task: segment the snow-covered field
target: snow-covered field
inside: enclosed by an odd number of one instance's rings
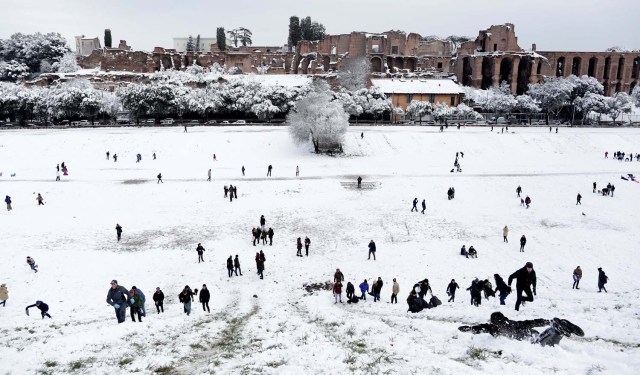
[[[0,196],[11,195],[14,211],[0,210],[0,283],[7,283],[10,298],[0,310],[0,374],[54,373],[117,374],[133,373],[282,374],[415,374],[504,373],[633,374],[640,365],[639,277],[640,184],[619,179],[621,174],[640,174],[640,164],[604,159],[604,151],[640,152],[640,129],[561,129],[558,135],[545,128],[512,128],[510,134],[498,134],[486,128],[449,129],[440,134],[435,127],[352,127],[347,134],[343,157],[316,156],[308,147],[294,147],[285,127],[190,128],[187,134],[176,128],[152,128],[1,131],[0,136]],[[514,319],[565,317],[585,329],[585,338],[565,338],[554,348],[502,338],[458,332],[459,325],[486,322],[494,310]],[[494,297],[473,308],[465,291],[474,276],[492,279],[494,272],[506,277],[531,260],[539,278],[535,301],[514,312],[515,292],[502,307]],[[382,303],[335,304],[330,290],[308,294],[302,284],[331,281],[338,266],[356,287],[363,279],[383,278]],[[133,284],[145,292],[147,316],[142,323],[117,324],[113,309],[104,301],[112,278],[129,289]],[[414,283],[427,277],[443,306],[416,314],[407,313],[405,299]],[[212,292],[211,313],[204,313],[196,301],[187,317],[176,297],[185,284],[198,289],[205,282]],[[251,246],[251,231],[263,213],[275,233],[273,246]],[[39,299],[49,304],[53,319],[41,320],[37,309],[27,316],[23,309]],[[240,255],[244,276],[228,278],[225,263],[229,255]],[[165,313],[157,316],[151,297],[157,285],[165,292]],[[296,258],[295,238],[311,238],[310,257]],[[454,303],[446,303],[445,287],[453,277],[462,286]],[[600,187],[611,181],[616,187],[614,198],[591,193],[594,180]],[[608,294],[597,293],[597,267],[602,267],[609,277]],[[266,255],[265,279],[256,276],[254,256],[262,248]],[[519,184],[532,199],[531,209],[522,208],[514,190]],[[572,290],[572,270],[579,264],[585,273],[579,290]],[[389,304],[392,279],[397,277],[401,290],[398,305]],[[224,184],[238,185],[238,199],[230,202],[222,196]],[[458,254],[462,244],[478,249],[479,259],[466,259]],[[427,214],[410,212],[413,197],[427,201]],[[71,173],[55,183],[55,165],[65,161]],[[462,173],[449,173],[457,151],[463,151]],[[377,261],[367,260],[367,244],[372,238],[378,246]],[[204,263],[198,264],[195,248],[200,241],[206,249]],[[28,254],[38,262],[39,273],[32,272],[24,261]],[[502,243],[502,226],[510,226],[510,244]],[[116,243],[115,223],[124,227],[123,240]],[[525,253],[518,252],[520,235],[528,237]],[[455,186],[456,199],[448,201],[445,192]],[[118,163],[104,157],[107,150],[118,155]],[[37,206],[36,193],[42,193],[47,205]],[[356,176],[363,176],[363,189],[355,188]],[[213,182],[206,182],[207,169],[213,169]],[[582,206],[575,206],[577,192],[583,195]],[[273,177],[265,177],[268,164],[273,165]],[[165,184],[157,184],[155,176],[161,172]],[[135,163],[135,154],[142,153],[142,163]]]

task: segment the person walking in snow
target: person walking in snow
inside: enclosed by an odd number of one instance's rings
[[[262,244],[265,245],[267,244],[267,232],[265,229],[263,232],[262,230],[261,236]]]
[[[137,314],[138,318],[138,322],[142,322],[141,317],[142,317],[141,306],[143,303],[142,298],[136,289],[131,289],[129,292],[128,304],[130,308],[130,315],[133,322],[135,322],[135,315]]]
[[[28,256],[26,258],[27,265],[28,264],[32,270],[36,273],[38,272],[38,267],[35,262],[35,261],[32,257]]]
[[[476,277],[472,282],[470,286],[465,290],[470,291],[470,297],[471,305],[476,306],[476,307],[480,305],[482,300],[481,297],[481,292],[483,289],[483,283]]]
[[[238,198],[237,193],[237,185],[235,186],[233,186],[233,195],[236,200]]]
[[[596,186],[597,186],[596,182],[593,182],[593,193],[596,193],[597,189]]]
[[[210,182],[211,180],[211,169],[208,169],[208,177],[207,181]]]
[[[228,191],[229,195],[230,202],[232,202],[234,197],[233,190],[234,189],[233,185],[229,185]]]
[[[153,296],[153,298],[157,311],[158,315],[159,313],[164,312],[163,305],[164,298],[164,294],[161,290],[160,287],[157,287],[155,292]]]
[[[47,304],[39,300],[34,303],[34,304],[30,305],[25,308],[26,315],[29,316],[29,308],[34,307],[38,308],[39,309],[43,320],[45,317],[52,318],[48,313],[49,307]]]
[[[357,187],[360,188],[361,188],[362,177],[361,179],[360,175],[357,179]]]
[[[599,293],[603,290],[604,290],[606,294],[607,292],[605,285],[608,281],[608,278],[602,268],[598,268],[598,286],[599,290],[598,293]]]
[[[531,262],[527,262],[524,267],[515,271],[508,279],[508,286],[511,287],[512,280],[516,279],[516,288],[517,292],[515,310],[518,311],[522,302],[533,302],[534,298],[533,297],[536,293],[536,275]],[[531,284],[533,287],[533,294],[532,296]],[[526,296],[521,296],[523,292]]]
[[[272,165],[269,165],[268,168],[267,176],[271,176],[272,170]]]
[[[269,246],[272,246],[272,241],[274,234],[274,232],[272,228],[270,227],[267,232],[267,233],[269,240]],[[307,247],[308,249],[308,246]]]
[[[423,199],[422,204],[422,210],[421,212],[423,215],[426,209],[426,201],[427,200]]]
[[[520,185],[516,188],[517,197],[520,197],[520,195],[522,191],[522,189]]]
[[[162,178],[162,176],[160,172],[157,176],[158,182],[157,180],[157,184],[162,183],[163,183]]]
[[[141,298],[141,303],[139,307],[140,307],[141,315],[144,317],[146,317],[146,311],[145,306],[146,298],[144,294],[140,288],[139,290],[136,286],[132,286],[132,290],[136,291],[136,292]]]
[[[119,242],[121,239],[122,231],[123,231],[121,226],[117,223],[115,228],[117,235],[117,241]]]
[[[448,302],[455,302],[455,297],[456,289],[459,289],[459,286],[455,280],[456,279],[452,279],[450,283],[448,285],[446,291],[447,295],[450,296]]]
[[[412,213],[415,209],[415,211],[418,212],[417,203],[418,205],[418,198],[416,198],[418,197],[414,198],[413,203],[413,207],[412,207],[411,211]]]
[[[198,290],[192,291],[190,287],[186,285],[181,292],[178,297],[180,302],[183,303],[183,311],[189,316],[191,312],[191,303],[194,299],[193,296],[198,294]]]
[[[342,272],[341,272],[339,268],[337,268],[335,273],[334,276],[334,283],[340,281],[340,282],[344,281],[344,276]]]
[[[237,277],[239,271],[239,275],[242,276],[241,268],[240,264],[239,257],[237,254],[234,259],[234,272]]]
[[[366,279],[361,283],[359,284],[359,288],[361,292],[361,296],[359,298],[362,300],[366,300],[366,295],[369,291],[369,286],[367,281]]]
[[[338,282],[335,282],[333,286],[333,292],[335,300],[335,302],[333,303],[337,304],[338,302],[343,303],[342,299],[341,301],[342,288],[342,284],[339,280]]]
[[[114,162],[117,162],[117,154],[113,154],[113,158]]]
[[[118,322],[121,323],[125,321],[127,304],[130,298],[130,295],[128,290],[122,286],[118,285],[117,280],[112,280],[110,284],[111,285],[107,295],[106,302],[110,305],[114,307],[115,312]]]
[[[370,260],[371,256],[372,254],[375,262],[376,258],[375,254],[376,252],[376,246],[373,240],[372,239],[368,245],[369,252],[368,253],[368,260]]]
[[[4,283],[0,285],[0,304],[4,306],[2,307],[6,307],[6,302],[8,299],[8,290],[5,283]]]
[[[580,193],[578,193],[577,198],[577,200],[576,205],[580,204],[581,206],[581,199],[582,197]]]
[[[202,262],[200,261],[204,262],[203,256],[203,252],[206,251],[204,247],[200,244],[202,243],[198,243],[196,250],[198,255],[198,263]]]
[[[396,280],[396,278],[393,279],[392,289],[391,302],[392,304],[395,303],[397,304],[397,295],[399,294],[400,288],[399,284]]]
[[[380,276],[378,279],[374,284],[372,289],[374,298],[374,302],[380,301],[380,298],[381,290],[383,286],[383,282]]]
[[[494,292],[494,293],[499,292],[500,303],[501,305],[505,305],[505,300],[507,296],[511,293],[511,288],[507,285],[499,274],[494,274],[494,279],[496,283],[496,288]]]
[[[156,153],[155,152],[151,155],[153,156],[153,160],[156,160]]]
[[[310,244],[311,242],[309,238],[307,237],[305,237],[304,245],[305,249],[306,256],[308,256]]]
[[[224,188],[224,198],[227,198],[228,197],[228,193],[229,189],[227,185],[224,185],[223,190]]]
[[[44,205],[44,200],[40,193],[38,193],[37,196],[36,201],[37,199],[38,205]]]
[[[527,241],[525,235],[523,234],[520,239],[520,252],[524,252],[524,248],[526,244]]]
[[[299,166],[296,166],[296,177],[300,176],[299,175]]]
[[[573,280],[574,280],[573,284],[572,289],[579,289],[579,283],[582,277],[582,271],[579,265],[573,272]]]
[[[206,285],[207,284],[203,284],[199,296],[199,301],[202,305],[203,309],[203,311],[210,312],[209,304],[210,298],[210,293]]]
[[[615,196],[614,195],[615,187],[612,183],[610,190],[611,193],[611,197]]]
[[[7,207],[7,211],[11,211],[12,209],[12,205],[11,207],[12,202],[11,197],[7,195],[6,194],[5,201]]]
[[[227,258],[226,267],[227,265],[228,276],[229,278],[232,277],[234,268],[232,255],[231,257],[231,255]]]
[[[108,150],[106,153],[106,159],[109,160],[110,153]]]
[[[530,206],[531,202],[531,198],[528,196],[526,196],[524,203],[525,203],[527,210]]]
[[[245,176],[245,168],[243,165],[241,169],[242,173],[242,176]]]
[[[509,230],[506,224],[503,229],[503,242],[509,243],[508,242],[508,236]]]
[[[58,170],[56,173],[56,180],[54,181],[58,181],[62,180],[60,178],[60,173]]]
[[[264,268],[264,264],[265,260],[264,259],[262,255],[261,257],[261,253],[256,253],[256,261],[258,272],[259,276],[260,274],[260,279],[263,279]]]
[[[266,220],[264,216],[265,215],[261,215],[260,220],[260,226],[262,231],[266,230],[265,229]]]

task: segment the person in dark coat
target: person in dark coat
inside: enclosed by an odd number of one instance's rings
[[[38,265],[36,265],[35,261],[32,257],[28,256],[27,255],[26,261],[32,270],[36,273],[38,272]]]
[[[261,258],[260,253],[256,253],[256,261],[258,272],[259,276],[260,274],[260,279],[263,279],[264,265],[264,261],[262,257]]]
[[[157,180],[158,185],[159,183],[163,183],[162,178],[162,176],[160,172],[157,176],[158,182]]]
[[[225,186],[224,184],[223,188],[224,192],[224,198],[227,198],[228,196],[229,189],[226,184]]]
[[[274,232],[272,228],[270,227],[267,232],[267,233],[269,240],[269,245],[272,246],[272,242],[274,234]]]
[[[266,220],[264,216],[265,215],[261,215],[260,220],[260,226],[262,231],[266,230],[265,229]]]
[[[301,254],[302,246],[302,242],[300,237],[298,237],[296,242],[296,246],[297,250],[296,256],[302,257],[302,252]]]
[[[164,312],[163,305],[164,298],[164,294],[161,290],[160,287],[157,287],[155,292],[153,296],[153,298],[157,311],[157,313]]]
[[[335,273],[334,276],[334,283],[340,281],[340,282],[344,281],[344,276],[342,272],[341,272],[339,268],[337,268]]]
[[[530,207],[531,202],[531,198],[528,196],[527,195],[524,201],[525,204],[527,209]]]
[[[350,282],[348,282],[346,288],[346,296],[348,300],[354,299],[355,289],[354,285]]]
[[[378,279],[374,284],[372,289],[374,298],[374,302],[376,302],[380,300],[380,298],[381,290],[383,286],[383,282],[380,276]]]
[[[469,258],[469,254],[467,250],[466,249],[466,245],[461,246],[460,255],[465,256],[467,258]]]
[[[207,284],[203,284],[199,296],[199,302],[201,302],[202,303],[203,311],[210,312],[209,306],[210,294],[210,293],[206,285]]]
[[[271,176],[272,170],[272,165],[269,165],[268,167],[268,171],[267,176]]]
[[[520,239],[520,252],[524,252],[524,248],[526,244],[527,241],[525,235],[523,234]]]
[[[470,295],[471,299],[470,298],[471,305],[478,306],[481,304],[481,292],[483,289],[483,283],[477,278],[475,278],[472,282],[470,286],[466,290],[470,291]]]
[[[5,200],[6,205],[7,209],[7,211],[11,211],[12,210],[12,206],[11,205],[12,201],[10,196],[6,195]]]
[[[305,253],[307,257],[308,256],[310,244],[311,242],[309,238],[307,237],[305,237],[304,245],[305,249]]]
[[[357,179],[357,187],[360,188],[361,188],[362,177],[361,179],[360,175]]]
[[[577,196],[577,200],[576,205],[579,205],[577,204],[581,205],[581,199],[582,197],[580,193],[578,193]]]
[[[34,303],[34,304],[27,306],[25,310],[27,316],[28,314],[29,316],[29,308],[34,307],[38,308],[39,309],[41,313],[42,319],[46,318],[44,317],[53,318],[48,314],[49,306],[45,303],[39,300]]]
[[[573,272],[573,280],[574,280],[573,284],[572,289],[579,289],[579,283],[582,277],[582,271],[579,265]]]
[[[259,239],[258,230],[257,228],[253,228],[252,230],[253,242],[253,246],[256,246],[256,240],[258,240]]]
[[[242,275],[239,258],[237,254],[234,259],[234,272],[236,276],[238,276],[238,271],[241,277]]]
[[[267,230],[263,230],[261,234],[262,244],[265,245],[267,244]]]
[[[132,288],[129,292],[130,294],[130,298],[127,303],[130,309],[130,315],[133,322],[135,322],[135,317],[137,314],[138,322],[142,322],[141,318],[142,316],[142,312],[141,307],[144,303],[143,299],[136,289]]]
[[[424,198],[422,202],[421,206],[422,204],[422,210],[421,212],[423,215],[426,209],[426,201]]]
[[[126,314],[127,302],[130,298],[130,295],[128,290],[122,286],[118,285],[117,280],[112,280],[110,289],[108,291],[106,302],[110,305],[114,307],[118,323],[121,323],[125,321]]]
[[[372,239],[368,245],[369,253],[368,251],[369,257],[368,255],[368,259],[369,261],[372,254],[374,258],[375,261],[376,259],[376,255],[375,257],[376,250],[376,246],[374,241]]]
[[[597,189],[596,186],[597,186],[596,182],[593,182],[593,193],[596,193]]]
[[[119,241],[121,240],[122,228],[119,224],[116,224],[115,231],[116,229],[117,237],[117,241]]]
[[[520,187],[519,185],[516,189],[517,197],[520,197],[520,195],[522,191],[521,185]]]
[[[425,278],[414,286],[414,291],[418,285],[419,289],[418,294],[419,299],[424,299],[424,298],[429,291],[433,297],[433,293],[432,290],[430,286],[429,280]]]
[[[496,283],[496,288],[494,292],[499,292],[500,303],[501,305],[505,305],[505,300],[507,296],[511,293],[511,288],[507,285],[499,274],[494,274],[494,279]]]
[[[452,279],[450,283],[448,285],[446,291],[447,295],[451,296],[450,297],[448,301],[449,302],[454,302],[455,298],[456,289],[459,289],[459,285],[456,283],[455,279]]]
[[[226,263],[228,272],[228,277],[232,277],[234,269],[233,260],[232,256],[229,256]]]
[[[200,263],[201,261],[204,262],[203,256],[203,252],[206,251],[204,247],[200,244],[202,243],[198,243],[198,245],[196,249],[197,250],[198,258],[198,262]]]
[[[193,296],[198,294],[198,290],[196,287],[195,291],[190,290],[192,289],[187,285],[186,285],[181,292],[178,297],[180,302],[183,303],[183,311],[189,316],[191,312],[191,303],[194,299]]]
[[[532,333],[533,334],[538,332],[532,329],[535,327],[545,326],[551,323],[551,321],[544,319],[539,319],[519,321],[513,321],[508,319],[501,312],[495,312],[491,314],[490,323],[486,323],[473,326],[462,326],[458,329],[463,332],[471,332],[475,334],[488,333],[494,336],[503,336],[519,340],[531,337]]]
[[[607,294],[607,291],[604,284],[605,284],[608,282],[608,278],[602,268],[598,268],[598,282],[599,294],[603,289]]]
[[[519,311],[520,304],[524,302],[531,302],[535,299],[533,297],[536,293],[536,275],[531,262],[527,262],[524,267],[511,274],[508,280],[508,286],[511,287],[512,280],[516,279],[517,301],[516,299],[515,310]],[[531,286],[533,286],[533,296],[532,293]],[[526,296],[522,296],[523,291]]]
[[[415,211],[418,212],[417,203],[418,205],[418,198],[416,198],[418,197],[414,198],[413,203],[413,207],[412,207],[411,211],[412,213],[415,209]]]

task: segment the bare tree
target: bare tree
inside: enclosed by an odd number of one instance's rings
[[[338,70],[338,80],[341,86],[350,91],[354,91],[368,87],[367,86],[367,82],[370,76],[371,68],[369,60],[365,57],[359,57],[355,58],[346,58]]]

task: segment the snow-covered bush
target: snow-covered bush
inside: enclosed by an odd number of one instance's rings
[[[291,110],[287,116],[286,123],[293,140],[297,144],[303,144],[310,140],[313,144],[315,152],[319,152],[323,148],[333,149],[341,147],[346,132],[348,127],[348,116],[340,103],[336,101],[331,101],[333,96],[327,83],[319,80],[313,83],[312,90],[296,104],[295,108]]]
[[[28,66],[15,60],[12,60],[8,62],[0,62],[0,80],[15,81],[26,78],[29,74],[30,70]]]
[[[27,34],[18,33],[11,35],[10,39],[1,40],[0,56],[0,60],[9,61],[13,60],[28,66],[30,72],[37,72],[40,67],[41,62],[45,60],[52,64],[59,61],[64,54],[71,51],[67,46],[66,39],[58,33],[53,33],[41,34],[43,33]]]
[[[406,112],[412,119],[415,118],[421,119],[424,116],[431,113],[433,109],[432,104],[426,101],[422,101],[412,100],[410,104],[407,108]]]
[[[53,63],[53,69],[60,73],[71,73],[79,71],[81,69],[77,62],[75,54],[71,52],[68,52],[60,58],[59,62]]]

